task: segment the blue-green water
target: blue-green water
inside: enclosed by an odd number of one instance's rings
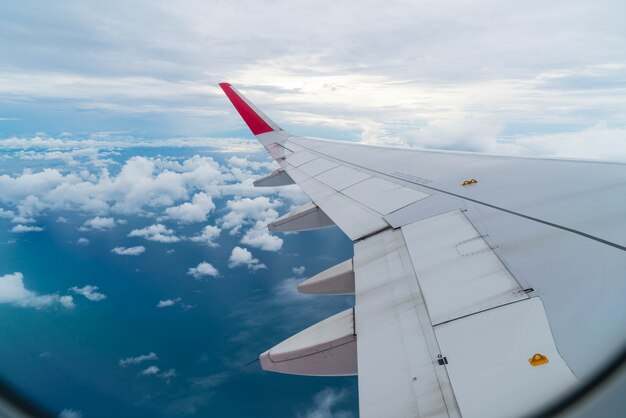
[[[0,219],[0,276],[17,272],[23,273],[25,287],[40,294],[66,294],[71,286],[96,285],[108,298],[94,303],[74,293],[75,309],[67,309],[57,305],[40,309],[1,304],[0,375],[19,390],[56,414],[65,409],[80,411],[83,417],[223,416],[236,417],[281,417],[304,416],[316,408],[315,397],[326,389],[337,396],[332,411],[356,415],[357,405],[356,378],[321,378],[281,375],[262,371],[257,363],[243,367],[261,352],[302,329],[353,304],[351,297],[307,297],[298,295],[294,285],[303,278],[292,272],[292,267],[306,267],[305,277],[351,257],[352,245],[340,231],[333,229],[285,235],[282,249],[274,252],[251,248],[253,255],[268,267],[252,273],[244,266],[229,269],[228,260],[232,247],[241,246],[240,236],[222,230],[215,248],[186,240],[174,243],[161,243],[127,236],[130,231],[156,223],[155,219],[138,215],[114,216],[127,222],[105,231],[80,231],[79,226],[94,215],[76,210],[43,210],[35,223],[45,231],[16,234],[8,232],[13,226],[10,219]],[[231,154],[212,153],[209,149],[123,149],[115,159],[121,164],[108,167],[113,175],[130,155],[160,155],[184,159],[196,154],[211,155],[222,165]],[[226,203],[233,196],[213,196],[216,207],[206,222],[183,225],[161,221],[181,236],[197,234],[205,224],[216,224],[227,212]],[[186,271],[204,261],[211,263],[220,272],[219,276],[196,280]],[[42,168],[37,162],[8,159],[1,173],[16,176],[27,164],[36,172]],[[120,256],[111,252],[114,247],[144,245],[146,252],[138,256]],[[155,352],[159,359],[123,367],[118,364],[121,359],[143,355]],[[166,308],[156,308],[158,301],[179,298],[178,303]],[[140,372],[153,365],[160,369],[159,374],[142,376]],[[71,170],[54,160],[45,166]],[[77,245],[79,236],[89,239],[89,245]],[[279,211],[285,213],[290,205],[286,204]],[[162,373],[174,369],[169,378]],[[67,222],[56,222],[61,215]]]

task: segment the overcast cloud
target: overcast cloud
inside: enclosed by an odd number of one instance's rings
[[[299,134],[384,143],[517,154],[578,156],[626,159],[626,105],[623,99],[626,92],[625,3],[606,1],[507,2],[395,1],[332,2],[323,0],[312,2],[192,2],[160,3],[136,1],[122,3],[72,2],[37,3],[38,13],[32,15],[30,1],[3,4],[0,16],[0,51],[5,58],[0,69],[0,134],[28,135],[37,132],[121,130],[136,136],[249,135],[216,84],[226,79],[239,87],[285,128]],[[202,217],[201,213],[179,219],[185,223]]]

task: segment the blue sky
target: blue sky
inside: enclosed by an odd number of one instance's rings
[[[0,7],[0,297],[0,318],[9,325],[12,344],[1,347],[0,375],[63,417],[179,415],[349,417],[357,413],[356,379],[313,379],[278,375],[239,367],[262,351],[303,328],[351,305],[351,298],[310,298],[296,294],[296,283],[351,256],[352,244],[335,229],[300,234],[272,235],[263,226],[308,199],[294,186],[269,190],[252,188],[252,180],[274,168],[217,85],[229,80],[285,129],[298,134],[370,143],[522,155],[596,158],[626,161],[626,33],[626,3],[607,1],[506,2],[389,1],[157,2],[136,0],[125,2],[4,2]]]

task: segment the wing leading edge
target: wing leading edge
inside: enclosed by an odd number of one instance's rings
[[[410,150],[296,137],[281,129],[228,84],[220,84],[248,126],[282,168],[269,179],[280,177],[281,184],[297,183],[313,202],[284,216],[269,227],[277,231],[314,229],[336,225],[355,243],[354,258],[317,275],[299,287],[303,291],[324,294],[355,292],[355,309],[338,314],[294,336],[259,356],[263,369],[289,373],[315,375],[359,374],[360,416],[478,417],[526,415],[577,385],[578,380],[589,376],[621,342],[626,316],[620,297],[626,290],[622,272],[626,270],[626,165],[610,163],[488,156],[479,154]],[[590,277],[604,286],[589,286]]]

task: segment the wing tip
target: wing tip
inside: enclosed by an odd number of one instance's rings
[[[250,103],[238,92],[232,87],[230,83],[222,82],[219,85],[249,128],[255,136],[264,133],[275,131],[275,124],[268,119],[261,111],[257,109]]]

